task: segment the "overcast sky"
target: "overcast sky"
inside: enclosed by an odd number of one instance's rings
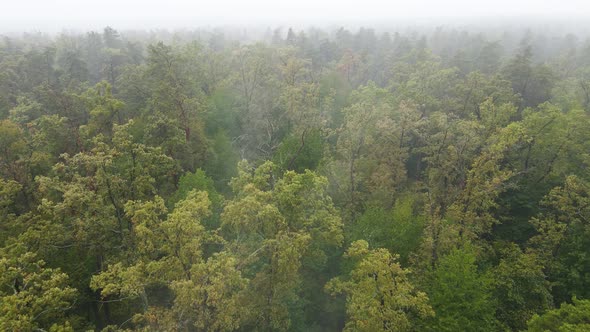
[[[363,21],[393,19],[430,18],[469,18],[480,17],[507,18],[523,16],[542,18],[564,19],[590,17],[590,0],[392,0],[193,0],[96,0],[92,1],[80,0],[0,0],[0,29],[35,31],[40,30],[82,29],[101,27],[110,25],[122,28],[144,28],[146,24],[156,27],[176,28],[210,25],[277,24],[295,22],[304,22],[318,24],[352,20]]]

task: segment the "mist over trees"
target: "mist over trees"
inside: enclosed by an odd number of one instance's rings
[[[398,29],[297,28],[225,29],[119,31],[109,26],[100,31],[55,34],[30,33],[0,36],[0,331],[587,331],[590,324],[590,33],[575,30],[433,26]]]

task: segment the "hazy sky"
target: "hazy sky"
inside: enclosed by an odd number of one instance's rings
[[[429,18],[460,18],[489,17],[508,18],[518,16],[564,19],[586,17],[590,18],[590,0],[393,0],[195,0],[96,0],[92,1],[78,0],[0,0],[0,29],[23,30],[50,30],[92,28],[110,25],[127,28],[142,28],[145,24],[173,28],[187,26],[269,23],[308,22],[317,24],[354,20],[363,21],[392,19]]]

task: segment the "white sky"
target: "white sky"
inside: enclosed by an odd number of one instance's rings
[[[393,19],[430,18],[455,18],[494,17],[505,18],[524,16],[542,18],[566,19],[573,18],[590,18],[590,0],[191,0],[0,0],[0,30],[39,30],[80,29],[100,27],[107,25],[130,28],[142,28],[147,23],[155,26],[172,28],[186,26],[249,24],[263,23],[280,24],[292,22],[305,22],[317,24],[352,20],[363,21]]]

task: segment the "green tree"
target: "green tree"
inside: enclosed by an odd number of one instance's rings
[[[63,331],[73,331],[68,322],[65,314],[74,306],[76,290],[68,285],[68,276],[59,270],[47,267],[44,261],[38,259],[33,252],[24,252],[22,247],[17,247],[10,250],[3,249],[0,258],[0,329],[7,331],[26,331],[63,328]]]
[[[388,250],[380,248],[370,250],[367,241],[360,240],[352,243],[344,256],[355,261],[355,266],[346,279],[337,278],[333,279],[326,285],[326,289],[334,295],[341,293],[346,294],[347,300],[346,306],[347,312],[346,331],[413,331],[416,327],[418,321],[435,315],[428,302],[428,298],[426,294],[415,289],[409,279],[410,271],[402,268],[397,261],[399,256],[391,254]]]
[[[228,331],[238,329],[243,315],[240,311],[239,292],[244,287],[247,280],[241,276],[236,259],[227,253],[219,253],[205,259],[203,251],[207,243],[220,241],[214,234],[206,232],[201,222],[211,214],[210,207],[211,203],[206,192],[193,190],[182,200],[177,203],[172,211],[165,216],[167,210],[162,199],[158,197],[149,202],[131,201],[126,204],[126,212],[134,225],[134,251],[129,265],[118,262],[109,265],[108,269],[92,278],[91,287],[100,291],[101,296],[105,299],[125,301],[130,305],[135,303],[136,311],[132,318],[136,327],[149,329],[166,330],[175,328],[204,330],[213,326],[220,330]]]
[[[207,143],[204,132],[203,116],[208,108],[203,89],[203,70],[200,59],[202,49],[198,44],[193,43],[182,46],[169,46],[161,42],[148,46],[148,55],[145,66],[136,73],[130,71],[126,81],[126,91],[134,90],[134,94],[140,93],[139,98],[144,99],[144,104],[150,109],[152,114],[170,118],[163,121],[176,125],[183,132],[184,150],[174,155],[182,164],[185,169],[194,170],[203,164],[206,155]],[[171,145],[166,139],[160,138],[152,132],[152,138],[161,140],[162,145]]]
[[[544,271],[544,264],[538,255],[531,253],[524,253],[517,245],[510,243],[500,250],[502,257],[498,265],[492,269],[494,292],[494,296],[498,304],[496,314],[497,320],[512,330],[524,330],[528,321],[533,315],[541,313],[546,310],[552,308],[553,300],[550,290],[550,285]]]
[[[324,271],[330,250],[340,246],[343,240],[342,223],[338,214],[326,192],[327,180],[310,171],[299,174],[289,170],[280,178],[276,175],[277,167],[269,161],[254,170],[249,169],[246,162],[241,162],[239,169],[239,175],[231,181],[237,198],[228,202],[221,216],[222,230],[228,242],[228,250],[235,253],[244,264],[244,273],[251,278],[246,294],[249,300],[244,310],[249,313],[251,328],[285,330],[292,326],[294,317],[302,314],[306,296],[301,287],[302,280],[310,281],[307,287],[315,286],[314,276]]]
[[[590,300],[580,300],[573,298],[572,303],[563,303],[559,309],[550,310],[541,315],[535,315],[528,323],[528,327],[527,331],[534,332],[543,332],[547,331],[556,332],[579,332],[590,331]]]
[[[345,228],[347,240],[353,242],[357,240],[364,240],[368,242],[370,247],[379,248],[385,248],[392,252],[399,253],[401,263],[407,263],[409,258],[420,246],[423,235],[425,223],[424,217],[417,207],[421,203],[418,194],[406,194],[397,199],[394,205],[390,210],[377,206],[368,207],[360,217],[352,224]]]
[[[111,85],[105,82],[102,82],[97,84],[94,88],[88,90],[83,96],[90,110],[88,123],[84,128],[85,134],[89,136],[94,136],[99,134],[103,134],[107,137],[112,137],[113,124],[118,124],[119,125],[123,124],[123,116],[121,112],[124,105],[121,101],[113,97]]]
[[[541,203],[544,208],[544,212],[530,221],[538,233],[530,239],[531,250],[539,255],[545,262],[546,272],[552,284],[553,292],[556,302],[562,302],[573,296],[586,297],[590,295],[587,287],[590,263],[585,251],[589,244],[590,225],[588,224],[589,204],[589,196],[590,190],[586,182],[575,176],[566,177],[565,183],[551,190]]]
[[[478,271],[475,254],[471,245],[460,249],[455,249],[441,259],[428,282],[428,293],[432,307],[436,314],[434,318],[425,322],[424,328],[429,331],[496,331],[499,326],[495,317],[496,305],[492,295],[492,279],[488,273]]]

